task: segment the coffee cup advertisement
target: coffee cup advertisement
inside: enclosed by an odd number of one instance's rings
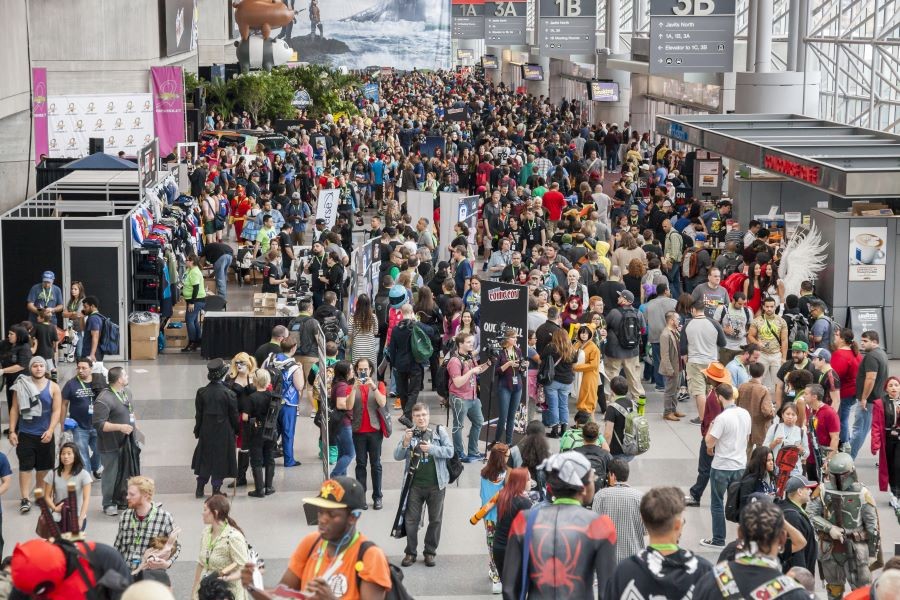
[[[849,257],[849,281],[884,281],[887,255],[887,227],[850,227]]]

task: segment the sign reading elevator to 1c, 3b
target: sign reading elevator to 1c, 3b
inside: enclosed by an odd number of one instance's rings
[[[547,57],[568,58],[574,55],[594,55],[596,48],[596,0],[539,0],[539,21],[538,25],[540,54]]]

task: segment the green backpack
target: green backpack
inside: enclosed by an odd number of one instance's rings
[[[650,444],[650,432],[649,423],[645,415],[640,415],[635,408],[628,410],[616,402],[612,402],[609,406],[621,413],[626,418],[623,434],[623,439],[618,440],[624,454],[634,456],[642,454],[649,450]],[[614,437],[618,437],[614,432]]]
[[[433,348],[430,337],[420,325],[414,324],[411,337],[411,350],[413,357],[417,363],[428,363],[433,353]]]

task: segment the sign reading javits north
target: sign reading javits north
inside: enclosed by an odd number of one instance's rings
[[[289,31],[282,30],[281,35],[288,38],[288,43],[298,54],[298,61],[359,69],[372,65],[389,66],[400,69],[449,69],[452,64],[450,46],[451,3],[441,0],[296,0],[294,8],[298,12],[295,22]]]

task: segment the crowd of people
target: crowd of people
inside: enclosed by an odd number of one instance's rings
[[[728,199],[709,205],[690,196],[693,152],[678,151],[623,123],[588,123],[578,101],[554,103],[485,82],[476,72],[397,73],[380,78],[380,102],[353,95],[360,114],[307,122],[282,152],[202,144],[191,166],[191,190],[202,225],[201,256],[188,257],[183,290],[193,317],[188,351],[199,344],[207,265],[222,297],[233,265],[261,271],[263,292],[307,279],[310,293],[298,300],[299,315],[260,346],[207,364],[208,383],[196,393],[195,451],[191,462],[206,526],[193,589],[197,598],[268,598],[255,555],[229,512],[225,483],[261,500],[274,494],[275,468],[297,466],[295,433],[300,406],[311,406],[320,431],[317,451],[331,472],[310,504],[319,528],[301,541],[278,585],[311,598],[381,598],[399,583],[382,551],[357,529],[364,511],[384,509],[382,446],[388,439],[405,479],[391,534],[407,538],[401,567],[419,562],[419,528],[426,523],[421,556],[426,567],[437,565],[445,495],[466,463],[480,470],[479,497],[492,591],[505,597],[700,598],[762,597],[809,598],[817,568],[823,572],[830,598],[869,585],[869,558],[881,551],[872,495],[857,479],[854,461],[871,429],[871,451],[879,455],[878,485],[900,512],[900,379],[891,376],[877,331],[854,332],[835,323],[811,280],[790,291],[779,278],[780,246],[760,222],[736,223]],[[141,438],[125,368],[104,368],[99,303],[74,282],[67,303],[49,270],[28,296],[28,321],[10,328],[2,358],[10,411],[9,434],[19,461],[20,513],[31,511],[33,487],[43,486],[51,513],[76,512],[81,532],[88,525],[91,482],[101,479],[103,513],[119,519],[119,531],[105,568],[149,586],[167,582],[165,572],[179,556],[178,529],[129,451]],[[697,480],[688,491],[658,485],[642,493],[627,483],[650,446],[654,428],[699,425]],[[528,295],[527,331],[508,329],[495,359],[486,361],[481,326],[482,280],[521,284]],[[363,293],[349,306],[350,255],[362,236],[377,243],[380,267],[372,295]],[[459,191],[480,197],[476,228],[456,222],[453,239],[439,239],[440,193]],[[710,486],[711,535],[695,543],[722,553],[715,566],[693,552],[682,538],[685,516]],[[58,322],[73,333],[76,374],[62,385],[56,383],[57,348],[41,342]],[[27,552],[54,552],[60,544],[19,544],[12,559],[12,583],[28,595]],[[479,377],[494,376],[499,408],[486,446]],[[435,216],[412,222],[403,201],[411,189],[433,193]],[[313,218],[318,190],[339,189],[336,225]],[[880,599],[900,593],[900,571],[886,569],[877,581]],[[429,385],[451,413],[450,427],[432,424]],[[647,390],[662,394],[660,421],[652,422]],[[9,488],[12,469],[0,454],[0,494]],[[72,442],[55,446],[65,418],[73,419]],[[849,494],[859,510],[849,517],[835,516]],[[726,519],[740,523],[738,539],[726,544]],[[78,506],[65,504],[68,483],[77,485]],[[445,118],[451,109],[463,109],[463,120]]]

